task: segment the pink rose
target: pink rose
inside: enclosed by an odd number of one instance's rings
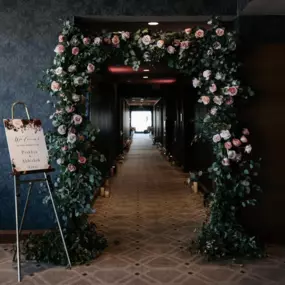
[[[60,45],[57,45],[54,51],[54,52],[58,54],[62,54],[65,50],[65,48],[62,44],[58,44]]]
[[[201,96],[201,99],[204,105],[206,105],[210,103],[210,97],[208,96]]]
[[[83,43],[86,45],[90,44],[90,39],[88,37],[84,37],[86,38],[83,38]]]
[[[198,38],[203,38],[204,36],[204,31],[201,29],[197,30],[195,33],[195,37]]]
[[[68,164],[68,169],[71,173],[72,172],[76,171],[76,167],[72,164]]]
[[[189,47],[189,41],[182,41],[180,44],[181,49],[188,49]]]
[[[90,73],[94,72],[95,68],[95,66],[93,64],[89,63],[87,67],[87,68],[88,73]]]
[[[223,36],[224,34],[224,29],[220,28],[217,28],[216,31],[217,36]]]
[[[120,40],[118,36],[116,35],[114,35],[112,39],[112,41],[113,45],[118,46],[120,42]]]
[[[87,160],[85,157],[81,156],[78,158],[78,162],[81,164],[85,164]]]
[[[60,43],[64,42],[65,38],[63,35],[59,35],[58,40]]]
[[[249,135],[250,133],[248,129],[246,128],[245,127],[242,131],[242,134],[245,135]]]
[[[230,87],[229,86],[228,90],[227,90],[229,95],[232,96],[233,96],[237,95],[238,91],[238,88],[234,86]]]
[[[231,97],[227,99],[225,103],[227,104],[225,105],[232,105],[234,101],[235,100]]]
[[[122,39],[125,40],[129,39],[130,37],[130,33],[128,32],[122,32]]]
[[[175,52],[175,48],[172,46],[168,46],[167,48],[167,52],[170,54],[174,54]]]
[[[213,83],[209,88],[210,92],[214,93],[215,92],[217,91],[217,88],[216,84]]]
[[[60,149],[62,149],[62,151],[67,151],[68,150],[68,146],[64,146]]]
[[[230,164],[230,162],[228,158],[225,158],[222,160],[222,164],[225,166],[229,166]]]
[[[241,141],[238,139],[233,139],[232,142],[234,146],[239,147],[241,145]]]
[[[175,41],[174,39],[173,45],[177,47],[180,46],[180,40],[176,39]]]
[[[72,54],[74,55],[78,55],[79,53],[79,48],[77,47],[73,47],[72,50]]]
[[[51,90],[55,92],[60,90],[61,88],[60,84],[58,82],[54,81],[51,83]]]
[[[240,139],[241,142],[243,143],[247,143],[248,141],[248,139],[244,136],[243,135]]]
[[[75,111],[75,108],[72,106],[68,106],[65,108],[66,112],[71,113]]]
[[[190,34],[192,30],[191,28],[187,28],[184,30],[186,34]]]
[[[231,149],[232,147],[232,143],[230,142],[225,142],[225,144],[224,145],[227,150]]]
[[[81,124],[83,119],[82,116],[78,115],[79,114],[74,114],[73,117],[73,121],[75,125],[77,125]]]

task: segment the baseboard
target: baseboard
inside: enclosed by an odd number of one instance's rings
[[[14,230],[0,230],[0,244],[4,244],[15,243],[16,239],[16,231]],[[47,230],[23,230],[21,234],[21,239],[25,238],[31,233],[36,235],[40,235],[44,234]]]

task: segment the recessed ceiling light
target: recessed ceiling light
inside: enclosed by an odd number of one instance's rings
[[[147,69],[142,70],[145,72],[149,72],[151,70]]]
[[[149,22],[148,25],[153,26],[155,26],[159,24],[158,22]]]
[[[144,79],[148,79],[148,76],[143,76]]]

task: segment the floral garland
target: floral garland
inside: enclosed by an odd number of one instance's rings
[[[49,91],[51,96],[56,98],[56,112],[50,117],[56,130],[47,137],[50,155],[60,165],[60,175],[55,186],[57,199],[67,227],[78,223],[78,219],[91,211],[90,203],[93,195],[93,188],[99,185],[102,176],[98,168],[104,158],[95,149],[95,141],[98,131],[93,128],[85,116],[85,95],[88,91],[91,74],[97,72],[108,58],[119,55],[123,64],[132,66],[135,71],[143,63],[153,63],[165,60],[169,66],[193,78],[193,86],[198,89],[199,102],[209,107],[209,111],[202,121],[202,133],[198,136],[212,143],[215,161],[208,171],[215,184],[215,192],[211,194],[210,215],[200,231],[196,244],[199,252],[210,257],[238,256],[262,256],[262,252],[254,237],[249,236],[238,222],[237,214],[242,206],[253,205],[257,202],[248,195],[254,190],[261,190],[254,183],[254,176],[257,175],[256,169],[259,165],[249,158],[252,148],[248,142],[249,130],[239,128],[235,113],[235,100],[239,98],[246,99],[253,94],[250,88],[245,88],[236,77],[239,65],[235,57],[236,42],[234,33],[226,30],[217,20],[209,20],[207,28],[188,28],[181,32],[169,33],[153,33],[147,29],[138,31],[133,34],[124,31],[96,35],[92,38],[83,36],[79,29],[65,22],[54,51],[56,55],[51,68],[46,71],[45,77],[40,87]]]

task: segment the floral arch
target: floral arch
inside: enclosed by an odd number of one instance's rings
[[[240,209],[249,205],[255,205],[256,201],[250,197],[252,192],[261,189],[253,182],[260,164],[255,162],[250,157],[252,146],[248,143],[249,129],[239,127],[235,111],[235,103],[241,98],[246,99],[253,94],[250,88],[244,87],[237,77],[239,64],[236,60],[236,44],[234,32],[226,31],[216,18],[208,22],[207,28],[196,27],[173,33],[153,33],[148,30],[140,30],[132,34],[123,31],[98,35],[94,37],[84,37],[80,30],[69,23],[65,22],[55,50],[55,56],[52,67],[47,70],[40,87],[48,91],[55,100],[55,113],[50,117],[55,128],[47,137],[50,156],[59,166],[60,170],[55,187],[55,193],[65,226],[65,232],[72,262],[81,263],[91,259],[107,245],[104,237],[96,235],[96,227],[87,223],[87,214],[90,213],[94,187],[98,187],[102,176],[97,166],[105,159],[93,147],[98,131],[93,128],[85,115],[85,95],[88,91],[91,74],[100,70],[100,66],[109,58],[118,53],[124,60],[124,64],[132,66],[136,71],[142,62],[158,62],[165,59],[170,66],[193,78],[193,86],[198,89],[198,101],[208,107],[209,112],[202,120],[202,133],[196,136],[211,142],[215,159],[208,172],[215,184],[215,190],[210,197],[209,214],[199,233],[195,244],[198,251],[210,258],[235,257],[240,256],[261,257],[263,252],[255,237],[249,235],[238,221],[237,214]],[[47,244],[32,236],[28,242],[27,251],[29,257],[59,263],[64,263],[64,252],[60,249],[52,256],[47,256]],[[47,233],[41,240],[56,239],[56,233]],[[32,244],[36,244],[37,251],[33,250]]]

